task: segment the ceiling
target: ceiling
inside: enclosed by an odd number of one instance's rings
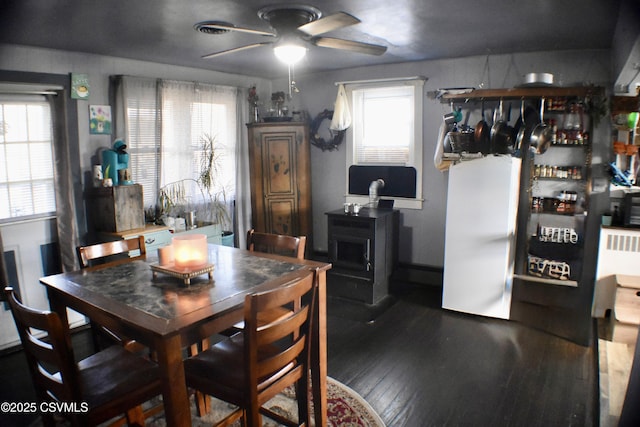
[[[348,12],[362,20],[359,24],[331,32],[325,35],[387,46],[386,54],[375,56],[313,46],[297,68],[298,73],[316,72],[371,65],[491,54],[574,49],[607,49],[611,46],[621,0],[477,0],[455,1],[427,0],[319,0],[300,1],[216,0],[116,0],[102,1],[71,0],[6,0],[0,3],[0,42],[114,56],[270,78],[282,77],[284,66],[276,61],[270,47],[262,47],[204,60],[202,55],[270,39],[263,36],[234,32],[209,36],[193,29],[194,24],[208,20],[227,21],[237,26],[268,30],[268,25],[257,16],[258,9],[270,4],[309,4],[318,8],[326,15],[340,11]]]

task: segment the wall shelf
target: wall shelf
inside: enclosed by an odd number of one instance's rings
[[[449,94],[445,93],[441,96],[441,101],[452,101],[489,100],[534,98],[573,97],[585,98],[595,96],[604,95],[604,91],[602,87],[591,86],[569,87],[561,87],[545,86],[543,87],[521,87],[506,89],[476,89],[467,93],[453,93]]]
[[[578,287],[578,282],[573,280],[564,280],[554,279],[539,277],[523,274],[514,274],[514,278],[516,278],[525,281],[560,286]]]

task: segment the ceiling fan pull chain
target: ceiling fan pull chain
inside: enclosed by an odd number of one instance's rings
[[[291,99],[294,92],[295,93],[299,93],[300,91],[296,84],[294,74],[294,67],[293,63],[288,65],[289,94],[289,99]]]

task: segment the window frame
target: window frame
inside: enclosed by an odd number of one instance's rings
[[[238,105],[241,101],[236,88],[206,83],[124,76],[117,83],[116,116],[124,123],[116,130],[125,134],[132,160],[130,164],[133,180],[143,185],[145,197],[144,203],[145,209],[158,208],[158,192],[167,185],[184,185],[186,203],[183,208],[194,208],[200,220],[209,220],[206,196],[196,184],[201,168],[203,152],[202,137],[208,135],[220,140],[214,145],[218,156],[218,175],[210,193],[230,211],[237,196],[236,169],[237,144],[239,139],[237,121]],[[152,157],[153,168],[147,171],[150,176],[138,177],[139,161],[143,155]],[[179,117],[175,121],[165,117]],[[143,139],[148,143],[139,144]],[[180,163],[173,164],[179,159]]]
[[[422,209],[424,200],[422,194],[423,158],[423,120],[424,86],[425,78],[415,78],[346,83],[345,88],[351,109],[353,124],[348,130],[346,141],[347,145],[345,175],[346,179],[345,198],[346,203],[357,203],[365,206],[369,201],[368,196],[349,194],[349,168],[353,165],[361,165],[365,166],[369,164],[356,162],[356,133],[353,129],[359,125],[355,122],[361,114],[355,109],[359,108],[354,97],[354,91],[361,91],[387,89],[412,86],[413,90],[414,115],[413,124],[413,141],[409,151],[409,160],[406,164],[390,163],[383,165],[396,166],[407,166],[416,168],[416,198],[411,198],[384,196],[385,199],[394,199],[394,208]],[[375,163],[379,166],[383,164]]]
[[[32,139],[29,130],[27,129],[26,139],[22,141],[3,141],[3,151],[13,144],[17,144],[26,145],[28,151],[31,155],[31,148],[36,145],[47,144],[49,149],[49,158],[44,160],[50,160],[50,176],[42,177],[35,177],[32,168],[32,162],[29,161],[30,167],[29,178],[21,180],[21,182],[30,184],[30,192],[32,202],[41,197],[37,197],[35,185],[47,184],[51,188],[50,199],[53,203],[52,210],[44,210],[37,212],[36,204],[32,203],[32,212],[21,215],[16,215],[10,214],[10,216],[0,218],[0,224],[10,224],[33,220],[52,218],[56,216],[57,207],[55,191],[54,140],[53,119],[54,114],[52,105],[44,96],[38,93],[23,93],[17,90],[17,92],[0,95],[0,103],[3,105],[13,105],[24,107],[28,110],[30,106],[36,106],[40,108],[46,107],[49,128],[45,133],[50,138],[46,139]],[[7,179],[1,183],[7,186],[7,192],[10,193],[11,180]],[[25,122],[25,126],[30,129],[31,125],[29,121],[29,113],[25,111],[27,121]],[[4,162],[9,162],[9,159],[4,157],[7,153],[2,156]],[[7,195],[11,200],[11,194]]]

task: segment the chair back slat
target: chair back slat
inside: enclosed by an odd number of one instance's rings
[[[305,248],[306,244],[306,236],[292,236],[258,232],[252,229],[247,232],[247,249],[253,251],[276,254],[294,257],[300,259],[304,259]]]
[[[306,336],[302,336],[290,346],[273,356],[262,359],[258,364],[257,369],[257,378],[259,379],[264,378],[280,370],[289,366],[298,366],[302,363],[296,363],[296,359],[305,351],[305,344]]]
[[[262,345],[267,345],[297,332],[303,327],[307,321],[309,315],[308,311],[309,307],[305,306],[298,310],[294,311],[292,314],[281,320],[268,325],[259,327],[257,331],[257,343],[260,347]]]
[[[147,253],[143,235],[137,237],[128,239],[100,243],[92,245],[78,247],[77,250],[78,259],[82,268],[86,268],[99,261],[106,263],[113,260],[115,255],[128,255],[128,253],[135,250],[139,250],[141,256]]]

